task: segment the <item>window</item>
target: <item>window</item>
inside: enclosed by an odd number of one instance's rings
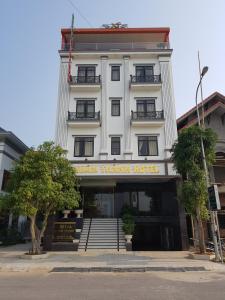
[[[111,80],[114,81],[120,81],[120,66],[112,66],[111,69]]]
[[[148,115],[149,112],[154,112],[155,110],[155,99],[144,99],[142,100],[137,100],[136,105],[137,103],[137,114],[139,117],[143,116],[143,117]]]
[[[93,100],[77,100],[76,103],[76,117],[79,118],[94,118],[95,116],[95,101]]]
[[[80,83],[95,83],[95,66],[78,66],[78,75],[77,82]]]
[[[219,225],[220,229],[225,229],[225,215],[223,214],[218,213],[218,217]]]
[[[120,116],[120,100],[112,100],[111,103],[111,115],[114,116]]]
[[[111,137],[111,155],[120,155],[120,137]]]
[[[158,154],[158,145],[157,136],[139,136],[138,139],[138,155],[141,156],[157,156]]]
[[[10,177],[10,172],[6,170],[4,170],[3,175],[2,184],[2,188],[1,186],[2,191],[6,191],[7,187]]]
[[[90,157],[94,156],[94,137],[75,137],[74,152],[74,156],[77,157]]]
[[[136,82],[142,82],[151,81],[154,74],[153,70],[153,66],[136,66]]]

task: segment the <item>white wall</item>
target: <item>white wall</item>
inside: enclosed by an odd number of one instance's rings
[[[102,91],[70,91],[69,96],[69,101],[68,110],[72,112],[76,110],[76,99],[83,98],[96,98],[95,107],[96,111],[100,110],[101,118],[105,116],[107,121],[106,132],[107,141],[106,142],[106,150],[108,154],[108,159],[125,159],[125,140],[130,137],[130,143],[133,160],[143,160],[145,158],[138,156],[137,134],[142,134],[157,135],[159,144],[159,155],[146,158],[154,160],[163,159],[167,157],[165,149],[172,146],[172,142],[176,139],[176,119],[174,105],[174,98],[172,86],[172,76],[170,70],[170,57],[166,56],[166,61],[163,61],[165,67],[163,88],[158,90],[150,90],[144,89],[140,91],[134,91],[130,89],[125,90],[126,86],[125,80],[130,79],[130,75],[135,75],[135,64],[154,64],[154,74],[159,75],[162,67],[156,53],[135,54],[127,53],[128,58],[127,63],[128,69],[125,71],[125,64],[124,53],[106,54],[109,57],[105,59],[106,67],[106,74],[101,74],[102,66],[101,54],[84,54],[80,53],[75,56],[72,63],[72,75],[77,76],[77,65],[84,64],[92,64],[96,65],[96,76],[101,75],[102,79],[106,78],[106,84],[104,94],[107,98],[102,97]],[[136,102],[135,97],[152,97],[156,98],[156,110],[164,110],[167,119],[165,123],[169,128],[165,136],[165,126],[141,127],[137,128],[129,125],[128,131],[124,121],[125,112],[130,119],[131,115],[131,110],[136,111]],[[73,160],[83,160],[86,158],[73,157],[74,149],[74,139],[73,135],[94,135],[94,157],[88,157],[87,160],[96,160],[100,159],[99,154],[101,150],[101,133],[104,127],[92,128],[91,126],[88,128],[75,128],[69,127],[64,133],[67,137],[67,141],[66,145],[68,152],[68,159]],[[121,155],[117,156],[111,155],[111,135],[117,135],[121,136]],[[111,116],[111,98],[117,97],[121,99],[120,116]],[[111,64],[120,65],[120,81],[111,81]],[[59,93],[58,105],[59,107],[58,115],[62,109],[66,110],[67,106],[60,106],[59,104],[65,100],[61,99],[64,95]],[[104,113],[102,104],[104,100],[105,104],[105,111]],[[67,116],[67,111],[62,115]],[[58,124],[58,131],[61,131]],[[127,106],[129,111],[125,111]],[[167,62],[169,66],[167,69]]]

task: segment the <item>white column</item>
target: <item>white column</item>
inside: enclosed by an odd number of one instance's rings
[[[100,147],[100,151],[99,155],[101,160],[105,160],[108,158],[107,143],[107,101],[108,103],[107,94],[107,73],[108,57],[106,56],[102,56],[101,59],[101,130]]]
[[[170,59],[171,58],[167,57],[160,56],[159,58],[161,74],[162,86],[162,98],[164,114],[165,122],[165,158],[169,158],[171,155],[170,151],[169,151],[177,138],[176,114],[175,109],[175,103],[172,78],[172,73]]]
[[[23,232],[24,230],[25,224],[27,220],[27,217],[25,216],[20,215],[18,218],[18,231],[21,233],[25,233]]]
[[[62,148],[67,149],[67,131],[68,133],[67,120],[68,116],[69,104],[70,89],[68,81],[68,60],[64,61],[61,60],[60,66],[59,83],[58,94],[57,115],[56,123],[55,142],[56,144],[61,146]]]
[[[131,117],[130,102],[130,81],[129,66],[130,58],[129,56],[125,56],[123,57],[124,61],[124,130],[125,144],[124,159],[126,160],[130,160],[132,159],[131,142],[131,134],[130,121]]]

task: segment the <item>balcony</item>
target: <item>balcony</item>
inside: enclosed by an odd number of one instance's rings
[[[70,79],[69,83],[71,88],[72,89],[76,91],[96,91],[100,90],[101,84],[101,79],[100,75],[98,76],[71,76]]]
[[[166,51],[170,50],[170,46],[168,42],[136,42],[114,43],[105,42],[93,43],[82,43],[76,42],[72,47],[72,51],[77,51],[82,52],[89,51],[93,52],[110,51],[121,51],[119,52],[126,51],[133,52],[142,51],[146,52],[157,51]],[[70,47],[70,43],[64,43],[61,50],[64,51],[69,51]]]
[[[158,111],[140,112],[135,112],[131,111],[131,122],[132,126],[139,127],[158,126],[162,126],[164,123],[164,114],[163,109],[162,111]]]
[[[161,75],[157,75],[141,76],[136,76],[130,75],[130,85],[131,89],[136,90],[141,90],[145,89],[150,90],[157,90],[161,88],[161,83],[162,85],[161,79]]]
[[[79,112],[68,112],[68,117],[67,124],[71,127],[99,127],[100,125],[100,111],[96,112],[83,113]]]

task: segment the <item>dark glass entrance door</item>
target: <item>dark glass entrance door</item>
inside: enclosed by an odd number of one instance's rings
[[[107,218],[114,217],[114,193],[113,188],[86,188],[83,193],[84,211],[84,217],[98,218]]]

